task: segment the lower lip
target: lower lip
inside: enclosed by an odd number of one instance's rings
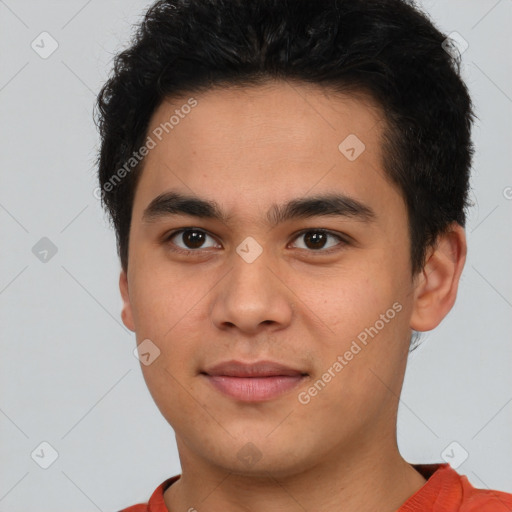
[[[294,388],[306,378],[302,375],[292,376],[247,377],[216,376],[204,375],[213,386],[227,396],[246,402],[253,402],[269,400],[275,398],[288,391]]]

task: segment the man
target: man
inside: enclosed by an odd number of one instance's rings
[[[151,6],[130,48],[116,57],[114,72],[97,99],[102,143],[98,160],[101,197],[115,224],[121,267],[122,322],[136,334],[143,375],[157,406],[175,431],[182,472],[159,485],[148,502],[125,509],[130,512],[251,511],[510,511],[512,494],[476,489],[447,464],[410,465],[399,453],[395,436],[398,404],[413,333],[434,329],[453,307],[466,254],[465,219],[473,147],[470,135],[474,115],[470,98],[459,74],[453,47],[448,53],[446,39],[412,3],[401,0],[166,0]]]

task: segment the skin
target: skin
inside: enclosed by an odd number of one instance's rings
[[[199,104],[147,155],[134,200],[127,271],[120,272],[123,324],[136,333],[137,343],[149,338],[161,352],[149,366],[141,365],[146,384],[160,411],[175,431],[182,469],[181,478],[163,494],[168,510],[280,512],[306,510],[395,511],[426,482],[399,454],[396,438],[398,399],[402,388],[412,328],[424,332],[437,326],[453,306],[466,254],[465,231],[455,223],[429,252],[422,272],[412,277],[406,205],[399,190],[384,176],[380,141],[385,125],[381,111],[369,98],[329,93],[311,85],[276,82],[260,87],[212,90],[194,96]],[[198,374],[207,366],[231,359],[246,361],[266,359],[279,361],[310,374],[301,386],[267,402],[243,403],[224,396]],[[372,223],[349,217],[317,217],[291,220],[272,228],[265,215],[271,204],[327,192],[341,192],[370,206],[376,214]],[[229,223],[181,215],[143,222],[143,211],[155,197],[169,189],[215,201],[230,215]],[[298,394],[309,389],[350,347],[353,340],[397,302],[403,307],[308,404],[299,403]],[[319,249],[297,232],[322,228],[350,239],[348,244],[331,237]],[[151,119],[148,133],[167,120],[187,99],[162,102]],[[337,147],[350,134],[355,134],[367,147],[355,161],[349,161]],[[199,228],[208,234],[199,250],[181,235],[165,241],[164,236],[183,228]],[[250,235],[264,250],[256,260],[249,264],[235,250]],[[260,460],[250,463],[237,455],[245,445]],[[194,254],[182,255],[171,249],[188,247]],[[333,247],[340,249],[326,256],[321,252]]]

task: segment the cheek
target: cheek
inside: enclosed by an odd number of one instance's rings
[[[184,317],[194,304],[194,288],[187,279],[173,272],[159,272],[158,266],[148,265],[143,269],[138,269],[131,291],[132,307],[137,333],[145,337],[161,339]]]
[[[367,265],[364,269],[351,267],[350,272],[340,271],[331,273],[320,280],[316,277],[309,279],[301,275],[300,288],[300,298],[307,307],[303,313],[308,316],[315,314],[322,320],[324,327],[333,336],[340,335],[342,340],[355,336],[360,331],[377,320],[381,314],[391,307],[398,294],[389,278],[381,268],[379,272],[371,271]]]
[[[399,276],[392,274],[392,269],[377,264],[372,267],[367,265],[359,269],[352,267],[350,272],[339,272],[321,280],[321,287],[318,280],[302,280],[301,287],[302,292],[301,297],[304,306],[301,314],[313,321],[317,315],[321,320],[318,329],[311,329],[319,362],[318,370],[329,380],[328,370],[337,375],[329,385],[330,391],[322,395],[325,400],[332,393],[342,401],[351,402],[354,398],[371,400],[372,389],[376,378],[368,369],[372,368],[387,381],[393,381],[403,360],[403,353],[407,346],[406,340],[408,329],[408,305],[404,299],[404,290],[399,283]]]
[[[145,339],[149,339],[158,347],[161,356],[155,361],[156,367],[164,367],[174,375],[191,370],[197,357],[197,344],[204,344],[205,328],[207,319],[205,315],[206,294],[211,285],[202,277],[190,275],[182,271],[178,274],[174,269],[165,268],[165,272],[159,270],[156,266],[148,266],[138,273],[134,285],[133,311],[138,343]],[[169,374],[163,372],[157,377],[173,381]]]

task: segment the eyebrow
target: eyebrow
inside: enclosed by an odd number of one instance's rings
[[[319,216],[332,216],[350,218],[365,222],[373,222],[376,217],[375,211],[369,206],[344,194],[332,193],[294,199],[282,205],[272,204],[267,213],[267,221],[272,227],[293,219],[301,219]],[[217,202],[190,195],[186,195],[175,191],[169,191],[154,198],[144,211],[142,218],[143,222],[150,223],[160,219],[178,215],[185,215],[205,219],[213,219],[228,224],[232,216],[223,211]]]

